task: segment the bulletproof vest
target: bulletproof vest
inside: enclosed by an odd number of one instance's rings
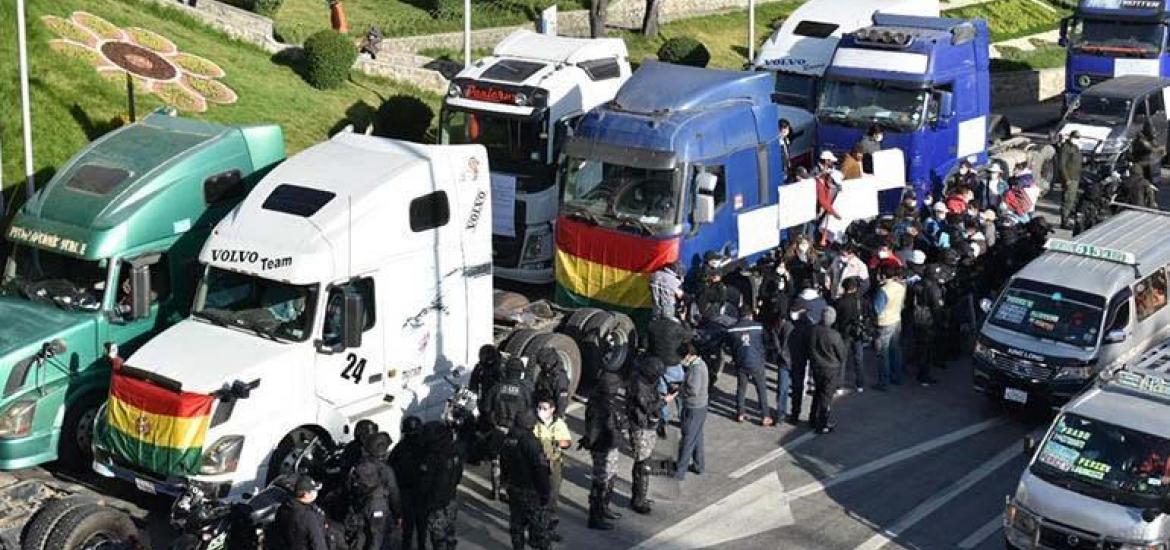
[[[497,386],[497,403],[492,415],[493,423],[499,427],[510,427],[517,413],[527,409],[530,403],[529,388],[523,381],[509,379],[502,382]]]

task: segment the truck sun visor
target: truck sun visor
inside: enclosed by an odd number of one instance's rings
[[[674,168],[676,164],[676,156],[674,152],[668,151],[659,151],[620,146],[581,138],[574,138],[566,143],[565,152],[568,156],[600,160],[608,163],[651,170],[669,170]]]
[[[304,217],[311,217],[336,196],[334,193],[326,191],[287,184],[281,184],[275,188],[262,204],[263,209]]]

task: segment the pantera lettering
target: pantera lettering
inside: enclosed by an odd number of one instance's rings
[[[87,243],[77,241],[61,237],[61,236],[37,230],[32,230],[12,225],[8,233],[9,240],[19,241],[80,256],[85,254],[87,247]]]

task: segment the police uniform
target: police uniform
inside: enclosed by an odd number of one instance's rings
[[[609,510],[608,506],[612,495],[618,460],[619,436],[628,424],[621,401],[620,393],[622,381],[617,373],[605,372],[596,384],[587,405],[585,417],[585,433],[579,442],[580,446],[591,451],[592,467],[592,483],[589,499],[589,528],[608,530],[614,526],[606,520],[617,519],[621,515]]]
[[[534,433],[536,417],[530,410],[519,413],[501,449],[502,474],[508,489],[510,516],[510,532],[513,550],[525,550],[526,543],[538,550],[548,550],[550,546],[547,509],[551,494],[550,473],[547,459]]]
[[[424,437],[426,452],[420,468],[421,473],[420,488],[423,492],[421,498],[425,501],[427,533],[433,547],[437,550],[453,550],[457,542],[455,530],[457,510],[456,491],[462,476],[462,461],[455,447],[453,437],[448,427],[440,422],[430,422],[424,428]]]
[[[381,550],[387,533],[401,516],[401,500],[394,472],[387,463],[389,447],[391,442],[388,434],[378,433],[366,438],[363,447],[364,452],[362,458],[349,474],[349,510],[346,516],[346,539],[351,550]]]
[[[510,358],[505,365],[505,378],[492,389],[488,396],[488,415],[493,428],[488,445],[491,458],[491,469],[492,499],[498,498],[500,469],[499,454],[500,446],[517,413],[532,409],[532,388],[527,379],[527,370],[523,362],[517,358]]]
[[[628,389],[628,413],[630,421],[630,436],[633,449],[632,491],[630,507],[636,512],[647,515],[651,510],[648,496],[651,470],[650,459],[657,441],[657,429],[664,400],[657,390],[657,382],[666,369],[659,357],[645,356],[638,361],[637,370],[631,380]]]
[[[292,498],[282,505],[275,516],[274,530],[279,547],[288,550],[329,550],[325,514],[318,506]],[[307,476],[302,474],[296,481],[294,491],[297,493],[320,490],[320,485]]]
[[[425,453],[421,432],[422,422],[418,417],[410,416],[403,420],[402,429],[403,438],[390,454],[389,463],[395,475],[402,499],[405,504],[403,511],[403,548],[409,548],[416,537],[418,550],[426,550],[426,532],[425,528],[426,512],[424,493],[420,484],[422,474],[420,469]]]

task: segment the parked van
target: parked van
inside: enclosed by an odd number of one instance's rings
[[[1057,407],[1082,390],[1102,370],[1130,359],[1170,337],[1170,310],[1167,306],[1167,266],[1170,262],[1170,218],[1162,212],[1128,209],[1070,241],[1052,238],[1046,244],[1047,251],[1012,277],[996,301],[981,304],[989,313],[974,347],[974,388],[992,398],[1020,404],[1044,403]]]
[[[1152,349],[1121,369],[1102,372],[1095,387],[1081,394],[1060,410],[1024,471],[1014,494],[1008,498],[1004,518],[1007,548],[1164,549],[1170,541],[1170,500],[1167,495],[1170,478],[1167,462],[1170,453],[1170,357],[1170,342]]]

